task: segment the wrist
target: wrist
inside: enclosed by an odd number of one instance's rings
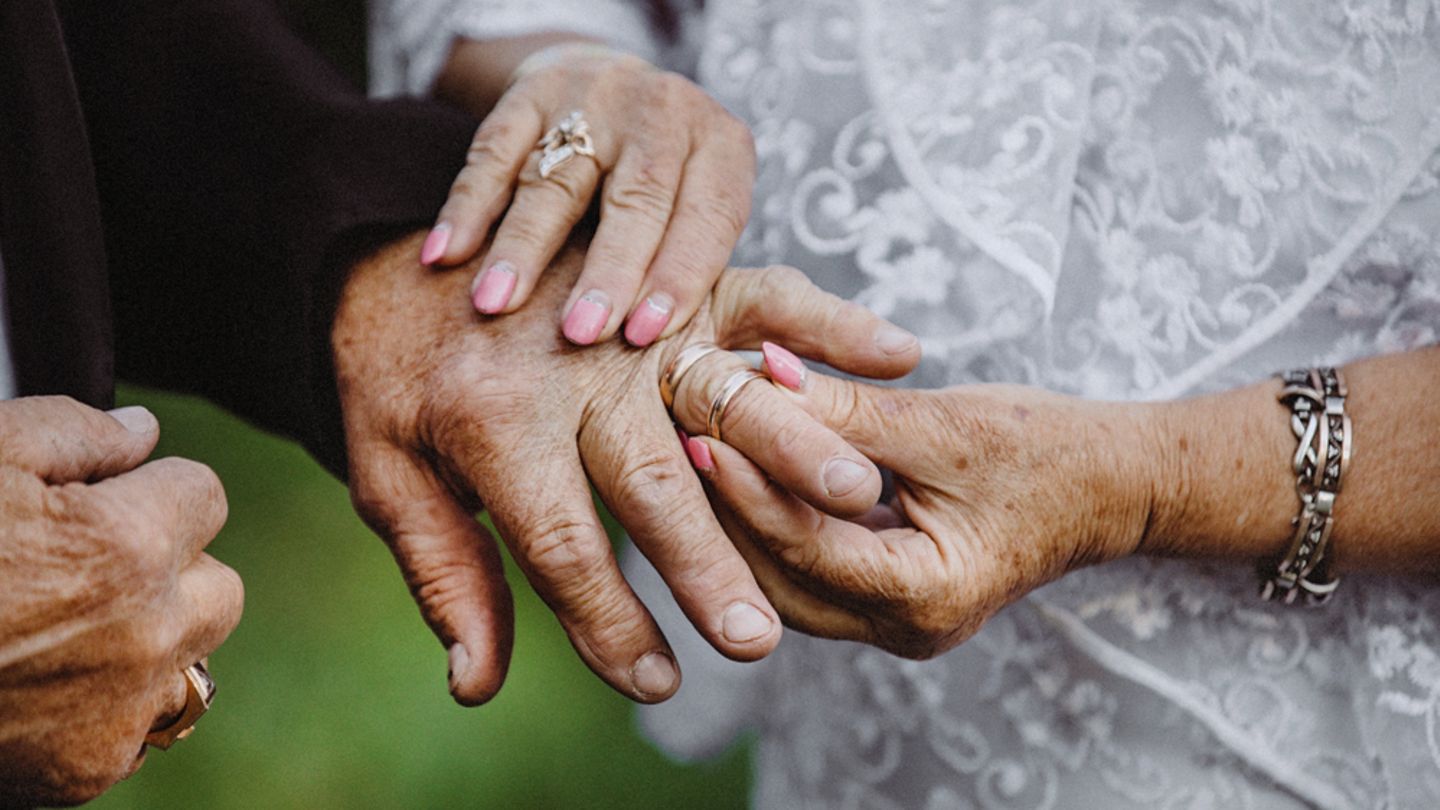
[[[1290,522],[1297,508],[1293,476],[1288,467],[1295,448],[1286,410],[1275,401],[1278,384],[1274,380],[1223,394],[1140,406],[1148,410],[1146,438],[1153,476],[1147,520],[1135,548],[1136,553],[1172,557],[1259,559],[1282,553],[1291,536]]]
[[[594,38],[567,32],[550,32],[539,34],[483,41],[463,38],[455,40],[448,58],[437,76],[433,91],[435,96],[465,108],[481,118],[487,115],[514,81],[521,66],[531,58],[554,47],[578,46],[605,48],[604,43]]]

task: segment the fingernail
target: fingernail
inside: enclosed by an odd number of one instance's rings
[[[647,696],[655,696],[666,695],[673,690],[678,674],[675,664],[668,654],[660,652],[653,652],[645,655],[634,665],[631,671],[632,681],[637,692]]]
[[[459,681],[463,679],[468,669],[469,663],[468,651],[463,644],[457,643],[449,648],[449,671],[448,676],[449,688],[452,693],[456,690]]]
[[[831,497],[841,497],[852,491],[868,478],[868,472],[865,467],[851,460],[843,458],[837,458],[830,461],[824,469],[823,474],[824,483],[827,493]]]
[[[747,602],[737,602],[729,607],[724,613],[722,631],[727,640],[738,643],[751,641],[769,634],[773,628],[773,623],[766,614]]]
[[[428,235],[422,247],[420,262],[425,265],[432,265],[443,256],[451,237],[451,226],[447,223],[440,223],[433,228]]]
[[[129,432],[140,434],[147,434],[154,431],[158,426],[158,422],[155,416],[147,409],[141,406],[129,406],[108,411],[109,415],[124,426]]]
[[[704,442],[692,437],[686,440],[686,452],[694,466],[703,473],[711,473],[715,470],[712,452]]]
[[[590,291],[577,300],[565,320],[563,330],[565,337],[572,342],[579,345],[589,345],[595,342],[608,320],[611,308],[607,295],[598,291]]]
[[[505,261],[499,261],[482,271],[472,283],[472,303],[477,311],[487,314],[494,314],[503,310],[510,300],[517,282],[517,275],[512,264]]]
[[[802,361],[795,354],[780,346],[770,342],[762,342],[762,353],[766,367],[772,380],[793,391],[802,391],[807,375],[807,371]]]
[[[668,296],[657,294],[646,298],[630,317],[624,333],[627,341],[637,347],[647,346],[659,336],[669,322],[673,309],[673,303]]]
[[[908,351],[918,342],[914,335],[893,325],[885,324],[878,329],[875,338],[875,344],[883,352],[887,354],[897,354]]]

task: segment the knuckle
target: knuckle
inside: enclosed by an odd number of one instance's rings
[[[487,573],[479,561],[471,555],[448,549],[427,554],[407,556],[403,568],[411,594],[427,613],[427,618],[433,620],[450,613],[453,608],[474,597],[473,585],[477,577],[485,577]]]
[[[536,530],[522,545],[522,555],[534,571],[552,585],[572,580],[583,583],[587,575],[603,565],[607,547],[598,541],[587,524],[568,516],[555,516],[541,522],[536,526]]]
[[[513,129],[509,124],[498,122],[494,123],[486,122],[477,131],[466,153],[466,166],[481,169],[490,169],[508,164],[510,157],[503,146],[513,134]]]
[[[163,621],[150,621],[142,625],[133,636],[130,648],[137,661],[144,667],[163,671],[172,664],[181,645],[184,634],[178,623]]]
[[[536,413],[545,410],[532,391],[526,388],[523,381],[512,376],[486,373],[488,369],[470,356],[462,356],[442,365],[439,371],[440,382],[429,389],[419,415],[422,443],[455,461],[466,465],[487,464],[497,457],[516,431],[536,423]],[[388,494],[377,486],[369,486],[360,494],[373,497],[384,497]]]
[[[757,282],[762,299],[772,296],[792,296],[811,285],[804,272],[787,265],[773,265],[754,273],[754,281]]]
[[[224,634],[228,636],[237,627],[243,613],[245,598],[245,589],[243,580],[237,571],[230,567],[216,561],[216,575],[217,593],[213,595],[216,603],[220,606]]]
[[[673,199],[673,191],[659,175],[653,163],[646,162],[631,176],[607,185],[605,204],[617,209],[637,214],[662,225],[668,221]]]
[[[708,195],[703,202],[699,204],[699,213],[703,221],[717,223],[725,233],[741,233],[748,222],[750,202],[748,195],[731,193]]]
[[[674,455],[656,453],[641,457],[625,467],[617,476],[616,489],[623,503],[629,508],[649,511],[675,502],[683,496],[686,481],[691,474],[684,463]]]
[[[752,173],[756,157],[756,146],[753,132],[747,123],[722,108],[723,117],[723,128],[729,140],[739,146],[740,150],[748,157],[752,171]]]
[[[672,71],[663,71],[654,77],[653,90],[656,100],[668,105],[679,105],[692,104],[703,99],[708,99],[704,91],[683,75]]]
[[[816,455],[816,450],[824,446],[808,422],[808,418],[792,413],[774,427],[770,443],[779,458],[794,459],[807,458]],[[760,410],[761,404],[757,396],[748,405],[753,410]],[[758,414],[747,419],[745,423],[751,423],[760,416]]]

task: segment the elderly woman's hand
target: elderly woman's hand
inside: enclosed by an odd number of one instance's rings
[[[712,487],[718,512],[775,607],[790,626],[815,635],[864,641],[908,657],[928,657],[949,649],[977,631],[984,620],[1012,600],[1078,567],[1131,554],[1145,533],[1160,457],[1153,449],[1152,406],[1089,402],[1020,386],[977,386],[934,391],[884,389],[808,374],[790,353],[767,345],[766,362],[775,380],[803,392],[793,395],[869,457],[895,474],[896,497],[857,523],[839,519],[809,505],[772,480],[736,449],[708,438],[690,438],[691,458]],[[674,411],[686,430],[701,431],[704,407],[725,371],[718,362],[691,374]],[[751,416],[738,397],[722,426],[727,432]]]
[[[772,343],[763,346],[768,374],[793,400],[895,476],[896,497],[853,524],[803,502],[751,464],[769,451],[688,438],[690,458],[710,483],[719,515],[785,622],[813,634],[866,641],[906,656],[936,655],[970,636],[1000,607],[1078,567],[1134,554],[1232,560],[1237,577],[1252,576],[1256,561],[1279,561],[1292,541],[1299,499],[1291,460],[1297,449],[1289,412],[1276,401],[1282,385],[1273,379],[1209,396],[1161,403],[1093,402],[1019,386],[968,386],[936,391],[885,389],[808,374],[798,357]],[[1429,439],[1440,435],[1440,411],[1432,393],[1440,386],[1440,347],[1360,361],[1345,367],[1354,447],[1329,544],[1337,571],[1440,575],[1440,458]],[[674,413],[686,430],[701,430],[707,406],[735,358],[712,357],[688,375],[676,400]],[[725,413],[722,436],[764,413],[739,395]],[[837,355],[812,339],[791,345],[809,357]]]
[[[590,45],[569,45],[556,52],[552,62],[524,72],[504,94],[477,131],[467,159],[421,253],[424,264],[452,265],[471,259],[496,221],[500,223],[470,290],[475,308],[485,314],[510,313],[522,306],[599,189],[600,221],[582,272],[562,310],[563,334],[572,342],[584,346],[611,337],[627,318],[625,338],[640,347],[678,330],[696,312],[722,270],[748,218],[755,167],[754,147],[747,127],[686,78],[660,70],[641,59]],[[584,116],[594,156],[575,155],[542,175],[540,139],[576,111]]]

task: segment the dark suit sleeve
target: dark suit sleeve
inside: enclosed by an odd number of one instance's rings
[[[243,0],[76,0],[61,7],[97,172],[115,318],[116,374],[124,380],[200,394],[273,431],[301,440],[331,470],[343,472],[343,445],[327,338],[336,299],[346,269],[370,248],[433,219],[461,162],[476,122],[454,110],[422,101],[369,102],[288,31],[269,3]]]

